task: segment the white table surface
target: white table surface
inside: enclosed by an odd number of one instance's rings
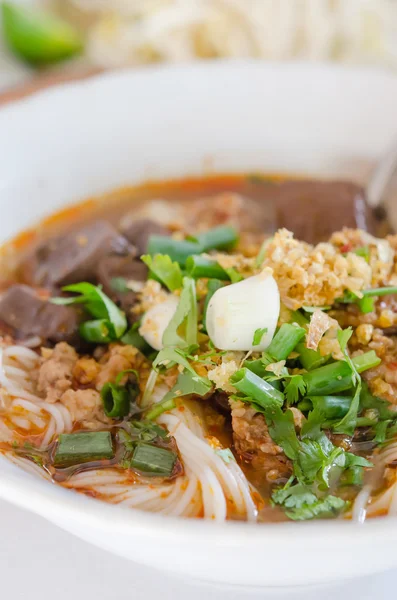
[[[116,599],[137,600],[242,600],[246,598],[269,598],[301,600],[391,600],[395,598],[395,583],[397,579],[396,571],[325,589],[291,593],[245,593],[241,591],[221,590],[208,586],[183,582],[114,556],[77,539],[41,518],[16,508],[0,500],[0,600],[112,600]]]

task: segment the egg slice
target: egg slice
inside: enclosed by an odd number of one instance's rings
[[[156,350],[160,351],[163,347],[162,340],[164,332],[175,313],[179,301],[177,297],[173,295],[169,295],[169,297],[164,301],[150,308],[143,316],[139,332],[148,344]]]
[[[277,284],[269,269],[265,269],[259,274],[248,278],[240,282],[221,288],[215,292],[209,303],[206,318],[207,332],[216,348],[223,350],[246,351],[263,351],[268,347],[274,335],[280,311],[280,298]],[[253,345],[254,334],[259,329],[267,329],[258,345]]]

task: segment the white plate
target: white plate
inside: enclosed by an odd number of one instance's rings
[[[128,183],[133,183],[149,177],[165,177],[213,171],[284,171],[347,177],[364,182],[373,164],[397,136],[397,77],[387,73],[298,64],[277,65],[248,62],[229,62],[125,72],[102,76],[83,83],[62,86],[0,110],[0,237],[3,241],[45,215],[72,201]],[[339,521],[251,526],[243,523],[216,524],[211,522],[180,520],[110,506],[38,480],[1,458],[0,463],[0,495],[15,504],[30,509],[89,542],[130,559],[174,573],[213,582],[264,587],[318,584],[371,573],[397,565],[397,520],[377,519],[362,526]]]

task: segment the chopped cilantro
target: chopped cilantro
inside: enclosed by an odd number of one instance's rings
[[[160,281],[164,285],[172,292],[182,287],[182,271],[177,261],[173,262],[169,255],[165,254],[156,254],[152,256],[148,254],[141,256],[141,260],[147,265],[150,270]]]

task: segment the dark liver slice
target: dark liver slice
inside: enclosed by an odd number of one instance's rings
[[[131,244],[133,244],[137,251],[138,257],[147,252],[147,250],[149,237],[154,234],[159,235],[169,235],[169,230],[162,225],[149,219],[139,219],[132,222],[129,227],[123,230],[123,234]]]
[[[0,329],[4,329],[16,339],[22,339],[36,336],[55,343],[61,341],[75,342],[78,338],[78,328],[80,317],[79,311],[71,307],[52,304],[35,290],[29,286],[17,284],[10,287],[0,298]]]
[[[376,223],[371,210],[366,204],[364,191],[361,187],[349,182],[297,180],[299,181],[287,181],[270,185],[266,190],[266,195],[271,197],[275,205],[276,224],[278,228],[284,227],[293,232],[296,238],[312,243],[316,243],[327,240],[334,231],[340,230],[344,227],[359,228],[371,232],[375,231]]]
[[[132,320],[131,309],[135,303],[138,295],[133,290],[119,291],[113,287],[112,280],[116,278],[124,278],[126,282],[130,280],[139,281],[146,281],[148,270],[146,266],[142,261],[131,256],[121,256],[111,255],[101,259],[98,266],[97,273],[97,282],[103,286],[103,291],[117,303],[126,313],[130,321]]]
[[[79,229],[48,241],[35,250],[24,262],[22,266],[22,276],[24,281],[32,285],[54,287],[84,281],[95,282],[96,271],[100,260],[111,253],[126,254],[132,251],[130,244],[111,224],[106,221],[101,220],[90,223]]]

